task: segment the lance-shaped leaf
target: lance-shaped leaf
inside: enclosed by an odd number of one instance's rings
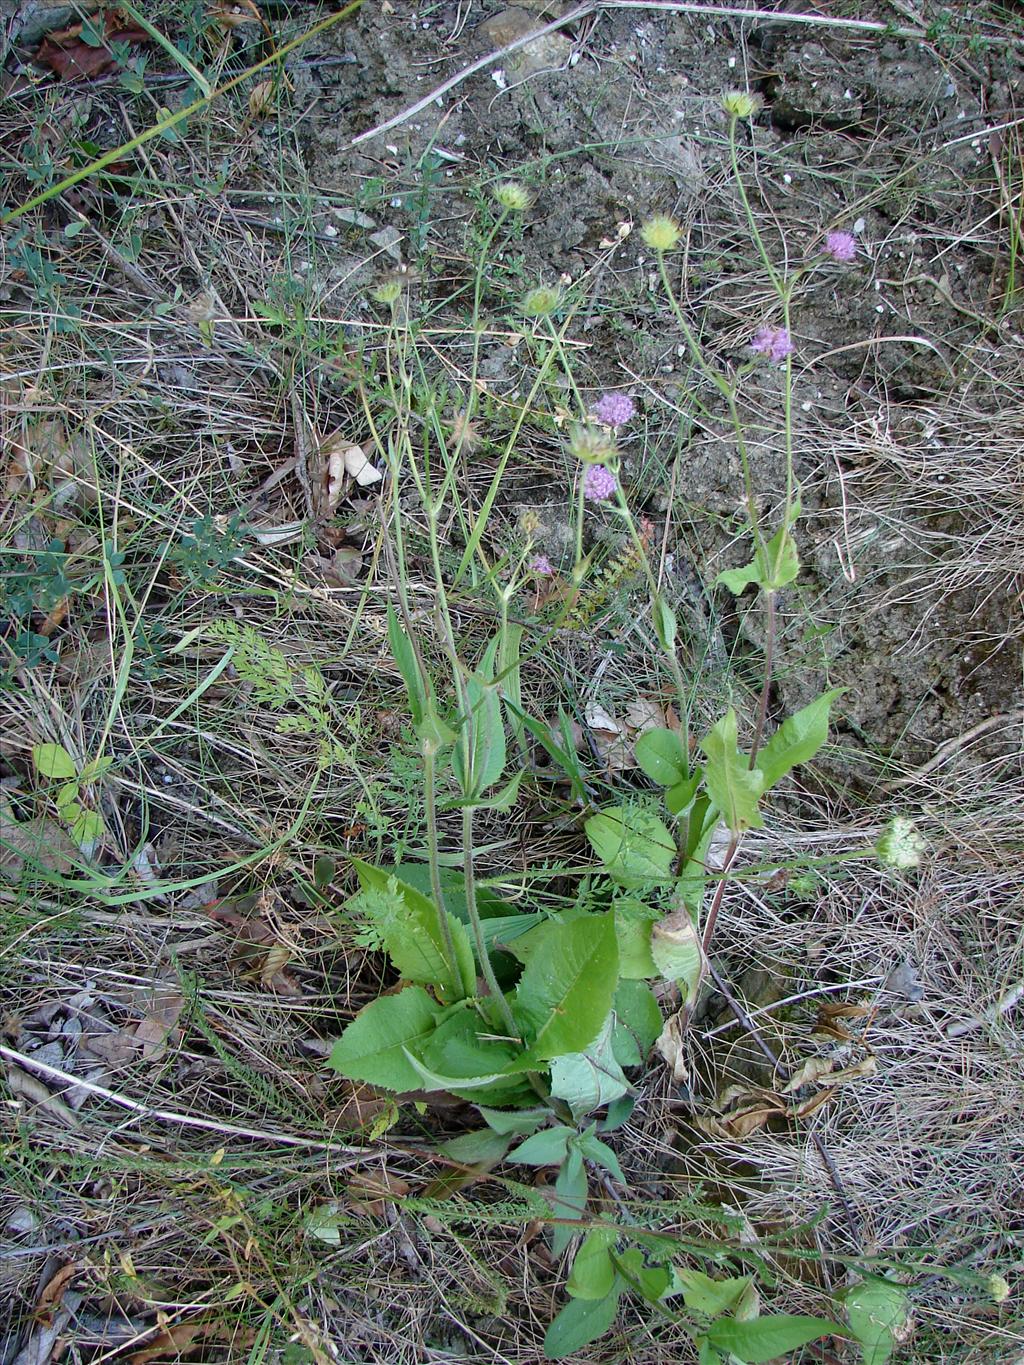
[[[763,772],[758,768],[750,769],[748,758],[739,751],[737,744],[737,716],[731,707],[702,741],[701,747],[706,757],[705,784],[711,798],[731,832],[737,834],[747,829],[761,827],[763,823],[758,807],[758,801],[763,789]]]

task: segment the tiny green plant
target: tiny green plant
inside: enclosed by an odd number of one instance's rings
[[[110,756],[100,756],[79,765],[63,745],[53,743],[42,743],[34,746],[32,752],[33,766],[48,800],[52,801],[58,817],[72,839],[85,851],[93,850],[103,838],[106,828],[102,816],[96,807],[95,786],[114,763]]]

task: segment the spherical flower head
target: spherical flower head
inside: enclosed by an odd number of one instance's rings
[[[583,492],[586,499],[593,502],[600,502],[608,500],[615,492],[618,486],[615,474],[603,465],[595,464],[590,464],[586,466],[583,478]]]
[[[840,263],[850,263],[855,259],[857,252],[857,244],[856,239],[852,233],[842,230],[836,230],[828,233],[825,240],[824,250],[832,259]]]
[[[754,117],[760,108],[761,102],[758,96],[750,92],[731,90],[724,93],[721,98],[721,106],[723,110],[730,118],[739,119],[746,119]]]
[[[394,307],[402,295],[402,284],[396,279],[392,278],[384,281],[372,290],[372,296],[378,303],[390,307]]]
[[[549,558],[544,555],[538,555],[531,562],[529,567],[533,574],[542,578],[549,578],[554,576],[554,568]]]
[[[670,251],[676,248],[681,238],[681,229],[675,220],[665,215],[656,215],[647,221],[641,228],[641,238],[649,248],[660,254]]]
[[[521,301],[521,311],[525,317],[537,317],[548,316],[556,311],[561,301],[561,291],[557,288],[549,286],[539,286],[528,291]]]
[[[492,195],[501,208],[511,213],[523,213],[529,208],[532,201],[530,195],[525,186],[518,182],[509,181],[500,183],[492,188]]]
[[[796,350],[789,333],[786,329],[779,329],[761,328],[757,333],[750,344],[753,351],[757,354],[764,355],[774,362],[779,363]]]
[[[608,393],[601,396],[593,408],[593,415],[602,424],[615,429],[628,423],[634,417],[636,409],[633,400],[627,395],[620,393]]]
[[[574,424],[569,433],[569,446],[572,454],[584,464],[599,464],[614,462],[617,453],[614,439],[608,431],[591,423]]]
[[[994,1303],[1001,1304],[1010,1296],[1011,1290],[1010,1285],[1004,1277],[994,1273],[987,1278],[986,1285],[988,1292]]]
[[[907,870],[918,866],[927,847],[926,842],[913,821],[906,817],[896,816],[889,821],[875,845],[875,851],[883,865],[900,870]]]

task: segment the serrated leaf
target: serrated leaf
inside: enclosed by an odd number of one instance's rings
[[[720,1351],[730,1352],[746,1365],[762,1365],[823,1336],[835,1333],[843,1334],[844,1329],[835,1323],[802,1315],[781,1314],[764,1316],[748,1322],[740,1322],[730,1318],[722,1318],[712,1324],[707,1333],[707,1340]]]
[[[443,1090],[461,1096],[486,1093],[492,1098],[501,1093],[514,1094],[524,1084],[517,1074],[523,1071],[521,1050],[508,1040],[492,1037],[488,1027],[474,1008],[461,1005],[450,1010],[431,1036],[414,1054],[407,1048],[407,1058],[420,1077],[423,1087],[431,1091]]]
[[[559,1313],[549,1326],[544,1339],[544,1352],[547,1359],[560,1360],[576,1352],[605,1333],[615,1320],[621,1288],[615,1287],[609,1295],[597,1300],[574,1298]]]
[[[795,766],[806,762],[815,755],[827,739],[831,705],[844,689],[833,688],[786,719],[759,751],[757,763],[763,774],[763,790],[767,791]]]
[[[677,853],[675,842],[671,833],[657,816],[639,806],[625,804],[602,812],[586,820],[584,828],[588,839],[610,878],[626,889],[645,887],[668,879]]]
[[[368,1005],[355,1017],[335,1044],[329,1058],[329,1065],[349,1079],[364,1081],[381,1088],[400,1092],[420,1089],[420,1076],[406,1058],[406,1049],[421,1048],[432,1034],[443,1012],[421,987],[412,986],[395,995],[384,996]]]
[[[731,707],[702,741],[701,747],[707,759],[705,770],[705,784],[711,799],[731,832],[735,834],[747,829],[762,827],[763,821],[757,806],[763,787],[763,772],[758,768],[750,769],[748,760],[737,748],[737,715]]]
[[[871,1277],[847,1290],[844,1296],[844,1302],[851,1329],[861,1347],[862,1365],[886,1365],[896,1345],[896,1334],[907,1320],[908,1295],[903,1287],[890,1281]]]
[[[528,1138],[508,1155],[508,1160],[512,1163],[538,1166],[551,1165],[561,1165],[567,1152],[569,1139],[575,1135],[572,1130],[564,1126],[546,1128]]]
[[[690,776],[688,756],[678,733],[666,728],[654,728],[643,732],[634,745],[634,754],[637,763],[645,774],[662,787],[671,787],[687,780]]]
[[[673,1267],[673,1276],[669,1294],[682,1294],[685,1305],[692,1312],[713,1318],[733,1309],[745,1295],[752,1282],[750,1275],[725,1279],[713,1279],[699,1270],[681,1267]]]
[[[467,929],[463,923],[445,911],[456,956],[454,967],[449,961],[438,908],[430,897],[386,869],[377,868],[358,859],[352,860],[365,895],[361,905],[358,896],[354,904],[364,911],[380,934],[394,967],[408,981],[435,986],[445,1004],[476,994],[476,965]]]
[[[603,1299],[611,1292],[615,1279],[615,1271],[609,1252],[617,1240],[617,1231],[611,1228],[594,1228],[583,1240],[573,1261],[572,1270],[566,1284],[566,1291],[571,1297],[587,1300]]]
[[[77,766],[68,751],[59,744],[45,743],[36,745],[32,749],[33,764],[40,775],[51,779],[62,780],[77,778]]]
[[[615,1057],[612,1042],[612,1017],[610,1014],[597,1039],[581,1052],[561,1055],[551,1061],[551,1093],[555,1098],[564,1100],[577,1120],[612,1102],[627,1093],[629,1085]]]
[[[596,1038],[609,1014],[618,974],[618,952],[612,915],[589,916],[557,925],[548,940],[546,953],[532,955],[515,991],[514,1012],[529,1041],[529,1061],[546,1061],[568,1053],[581,1052]]]

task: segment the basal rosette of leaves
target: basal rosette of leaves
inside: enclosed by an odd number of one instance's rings
[[[701,741],[696,765],[677,731],[650,729],[636,745],[637,763],[662,792],[658,806],[639,796],[594,812],[584,822],[585,835],[599,863],[600,910],[573,909],[559,915],[508,905],[474,885],[472,813],[485,805],[504,809],[516,799],[520,774],[507,782],[507,727],[519,726],[562,758],[565,751],[509,696],[517,694],[514,664],[496,681],[501,641],[493,640],[461,688],[461,711],[443,709],[408,637],[393,614],[390,636],[431,783],[439,763],[449,763],[459,790],[467,863],[461,875],[437,864],[379,867],[353,859],[360,887],[350,905],[362,926],[362,942],[387,954],[400,986],[361,1009],[334,1045],[329,1064],[346,1078],[400,1095],[450,1095],[477,1105],[483,1126],[445,1146],[458,1160],[554,1167],[549,1241],[556,1257],[575,1249],[566,1285],[569,1301],[552,1323],[545,1343],[548,1358],[560,1359],[605,1332],[627,1292],[659,1305],[677,1295],[699,1306],[692,1326],[705,1361],[767,1360],[834,1329],[816,1318],[757,1317],[757,1300],[748,1278],[698,1283],[645,1245],[632,1245],[628,1228],[596,1227],[586,1213],[596,1177],[626,1185],[615,1150],[603,1140],[628,1118],[634,1102],[628,1073],[643,1064],[664,1023],[652,981],[674,981],[684,1004],[695,1001],[707,966],[699,927],[709,876],[705,865],[711,840],[723,828],[733,841],[762,823],[760,800],[793,767],[810,759],[826,739],[833,690],[786,720],[760,747],[754,765],[738,746],[736,714],[730,709]]]

